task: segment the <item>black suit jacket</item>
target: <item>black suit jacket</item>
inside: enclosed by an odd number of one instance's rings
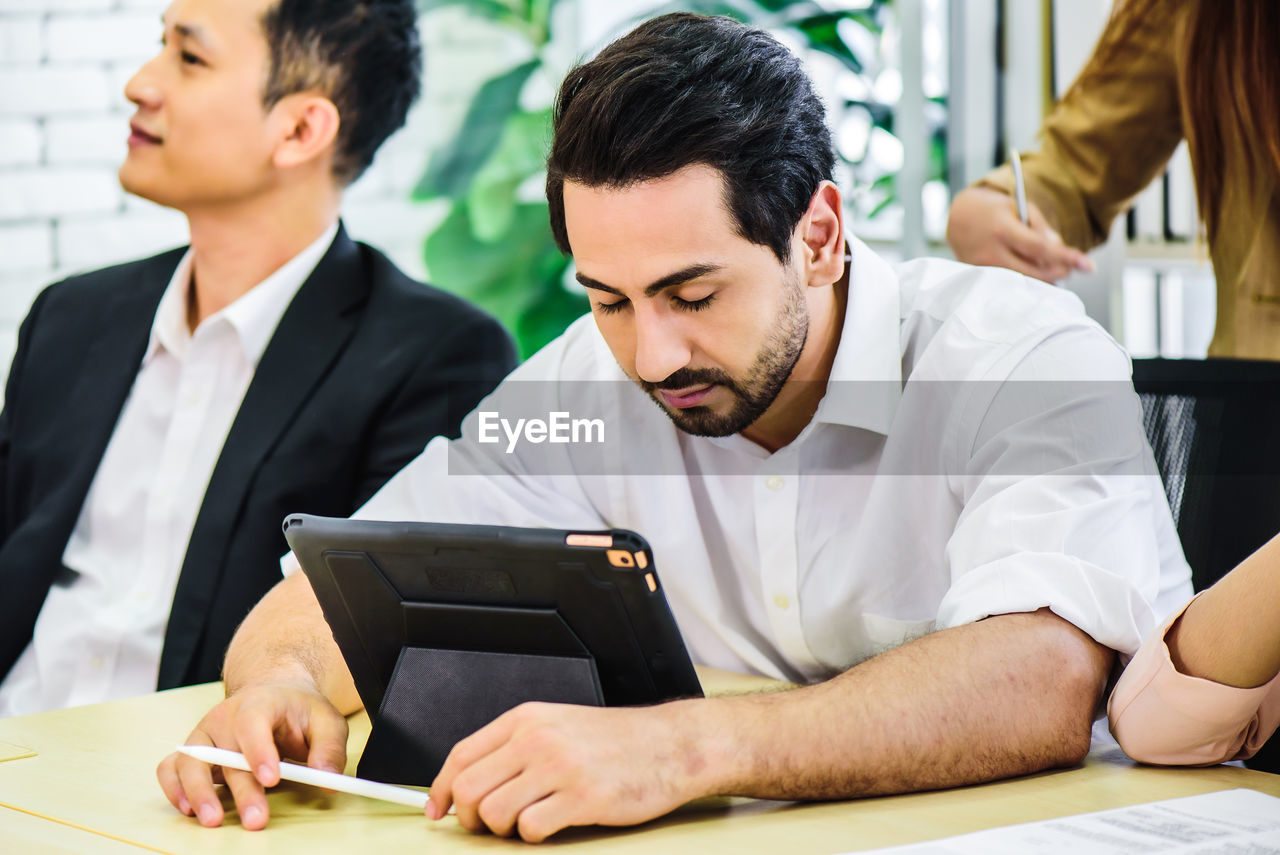
[[[158,689],[218,679],[227,643],[245,614],[280,577],[279,558],[288,550],[280,526],[287,513],[349,516],[436,434],[456,435],[462,417],[516,364],[510,337],[495,320],[460,299],[408,279],[379,252],[349,239],[341,228],[333,244],[288,307],[260,361],[215,465],[188,544],[165,637]],[[22,325],[0,420],[0,673],[6,675],[31,638],[40,609],[62,566],[62,555],[142,359],[158,303],[184,250],[67,279],[41,292]]]

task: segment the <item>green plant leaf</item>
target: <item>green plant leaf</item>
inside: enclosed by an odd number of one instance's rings
[[[545,44],[551,39],[551,25],[552,15],[561,0],[526,0],[525,7],[525,17],[537,34],[536,43],[540,46]]]
[[[470,211],[465,202],[456,202],[442,224],[426,239],[425,261],[433,281],[491,312],[516,335],[522,355],[529,355],[547,343],[589,308],[586,298],[567,293],[561,284],[569,260],[560,254],[551,237],[546,204],[516,203],[508,226],[497,241],[483,241],[476,238]]]
[[[464,200],[471,224],[473,236],[482,243],[498,243],[511,223],[515,206],[515,191],[520,181],[512,180],[502,181],[495,180],[483,182],[479,181],[474,182]]]
[[[498,146],[509,117],[516,108],[522,88],[541,63],[534,58],[483,83],[470,105],[461,127],[456,136],[432,157],[425,174],[413,191],[414,199],[445,197],[456,199],[465,194],[471,182]]]
[[[455,138],[433,156],[414,194],[420,198],[446,197],[453,201],[447,217],[425,241],[424,255],[432,280],[489,310],[514,332],[523,356],[538,350],[590,307],[585,297],[566,290],[562,283],[570,262],[558,252],[550,233],[546,203],[520,199],[521,189],[543,172],[551,111],[523,112],[519,107],[520,92],[540,66],[536,59],[489,79],[477,93]],[[815,0],[695,0],[667,3],[644,17],[675,11],[726,15],[753,25],[791,33],[817,51],[828,54],[858,73],[870,58],[863,57],[840,37],[839,23],[844,18],[854,19],[874,33],[882,32],[885,9],[893,0],[874,0],[864,9],[835,12]],[[515,33],[537,52],[550,41],[557,0],[418,0],[423,12],[458,5]],[[894,178],[883,175],[867,189],[873,217],[897,200]],[[891,106],[868,104],[876,125],[892,131],[893,118]],[[935,166],[939,152],[931,150]]]
[[[451,6],[464,6],[468,12],[484,17],[498,19],[509,16],[512,12],[509,6],[497,0],[417,0],[416,6],[420,14],[425,14],[443,8]]]
[[[551,110],[534,112],[519,112],[512,115],[505,125],[501,138],[493,154],[477,173],[465,197],[471,217],[473,233],[480,241],[495,241],[508,226],[516,201],[516,192],[520,185],[543,170],[547,142],[550,132]]]
[[[512,113],[505,125],[499,141],[492,155],[477,174],[476,180],[515,178],[521,180],[544,169],[551,133],[552,110],[548,108],[540,111]]]
[[[925,180],[938,180],[947,181],[950,173],[948,158],[948,150],[947,137],[945,129],[939,129],[931,138],[929,142],[928,168]]]
[[[532,300],[520,317],[516,329],[516,336],[524,353],[524,348],[529,348],[528,353],[533,353],[561,334],[567,326],[589,310],[589,302],[586,298],[566,291],[560,283],[568,264],[566,259],[561,259],[558,265],[548,258],[539,273],[538,297]]]
[[[704,15],[720,15],[730,17],[745,23],[756,23],[769,11],[762,3],[748,0],[693,0],[689,2],[680,2],[676,1],[663,5],[645,14],[644,19],[674,12],[688,12]]]
[[[848,17],[848,13],[838,12],[829,12],[807,17],[793,25],[805,35],[808,44],[812,49],[836,58],[855,74],[862,74],[865,65],[850,49],[838,33],[838,25],[841,20]]]
[[[803,36],[811,49],[830,55],[856,73],[863,73],[864,62],[853,53],[838,33],[838,24],[842,19],[851,18],[859,20],[873,32],[880,32],[881,28],[874,6],[868,10],[832,11],[815,2],[792,0],[694,0],[690,2],[673,2],[666,4],[648,14],[655,15],[678,11],[684,11],[707,15],[724,15],[752,25],[775,30],[789,29]]]
[[[883,197],[875,204],[867,215],[868,220],[875,219],[898,200],[896,174],[886,174],[875,180],[867,192],[868,198],[883,193]]]

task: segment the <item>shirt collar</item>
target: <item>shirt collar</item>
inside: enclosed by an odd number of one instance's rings
[[[235,331],[247,361],[256,366],[289,304],[318,264],[337,234],[338,224],[336,220],[319,238],[227,307],[205,319],[201,325],[227,323]],[[192,253],[189,248],[180,261],[159,303],[143,361],[144,366],[162,348],[181,359],[189,348],[192,336],[187,326],[187,300],[191,278]]]
[[[162,349],[181,357],[185,355],[191,337],[186,324],[186,297],[191,276],[192,252],[189,248],[181,258],[159,302],[142,362],[146,364]]]
[[[897,275],[890,265],[857,238],[850,237],[851,256],[848,297],[842,332],[824,395],[813,421],[856,427],[887,435],[896,413],[902,390],[900,293]]]

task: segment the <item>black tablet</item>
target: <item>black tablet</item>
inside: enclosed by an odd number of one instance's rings
[[[359,766],[360,776],[401,783],[429,785],[453,744],[519,703],[532,700],[617,706],[647,704],[703,694],[662,589],[648,544],[636,533],[624,530],[582,532],[493,526],[367,521],[293,515],[284,520],[284,535],[309,580],[374,725]]]

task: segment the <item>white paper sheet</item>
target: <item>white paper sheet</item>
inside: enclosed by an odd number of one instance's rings
[[[1037,822],[996,828],[930,842],[873,850],[896,855],[1069,855],[1136,855],[1140,853],[1174,853],[1178,855],[1280,855],[1280,799],[1250,789],[1237,789]]]

